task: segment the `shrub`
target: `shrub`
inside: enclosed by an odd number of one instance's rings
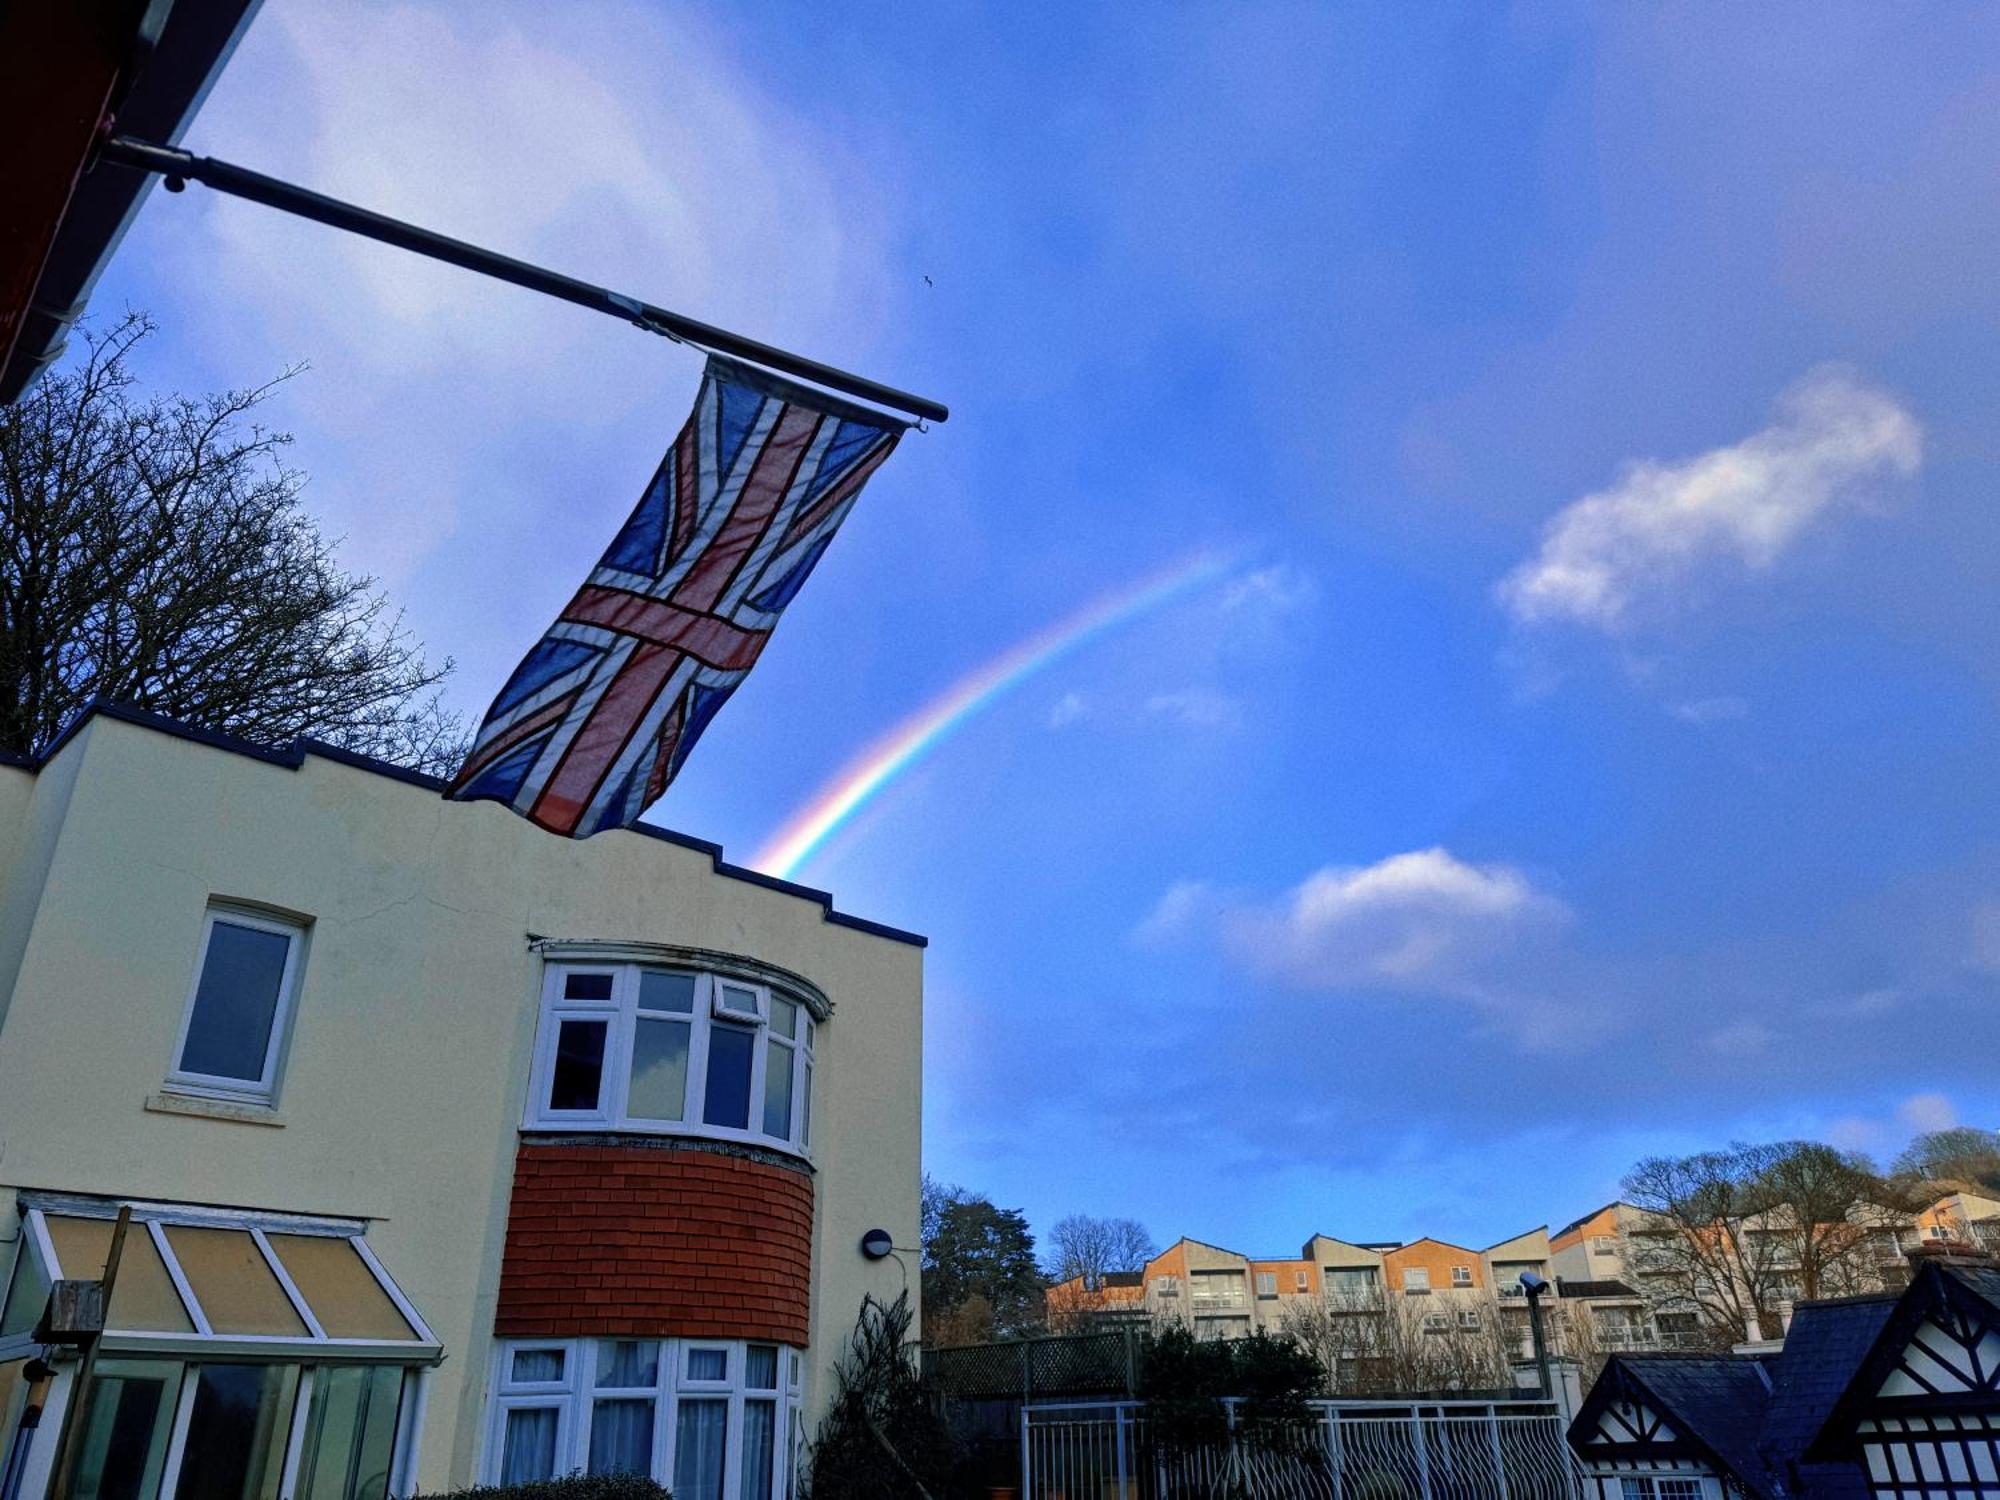
[[[575,1474],[560,1478],[513,1485],[481,1486],[421,1496],[421,1500],[672,1500],[670,1492],[649,1477],[627,1474],[597,1475]]]
[[[836,1389],[812,1448],[804,1493],[812,1500],[942,1500],[956,1492],[961,1450],[922,1387],[908,1350],[911,1315],[906,1292],[887,1304],[865,1296],[856,1328],[836,1369]]]

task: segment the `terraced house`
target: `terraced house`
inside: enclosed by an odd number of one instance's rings
[[[64,1466],[75,1494],[105,1500],[247,1496],[355,1500],[581,1470],[648,1471],[685,1500],[786,1496],[799,1447],[829,1395],[831,1363],[866,1293],[896,1294],[902,1271],[859,1250],[868,1231],[915,1243],[920,1169],[921,938],[833,911],[824,895],[729,867],[712,846],[644,826],[569,843],[491,805],[445,802],[428,779],[326,749],[262,750],[120,711],[96,710],[39,763],[0,766],[0,1496],[40,1499]],[[100,1338],[67,1284],[103,1277],[120,1209],[130,1211]]]

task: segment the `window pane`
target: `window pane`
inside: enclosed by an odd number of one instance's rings
[[[642,1017],[636,1018],[631,1077],[626,1110],[628,1117],[645,1120],[681,1120],[684,1115],[691,1023]]]
[[[202,1366],[192,1374],[197,1384],[176,1493],[179,1500],[275,1500],[281,1476],[299,1367],[290,1365],[212,1364]]]
[[[604,1020],[563,1019],[559,1026],[556,1057],[551,1082],[548,1107],[553,1110],[595,1110],[598,1104],[608,1026]]]
[[[727,1351],[723,1349],[696,1348],[688,1350],[687,1369],[687,1379],[694,1380],[720,1381],[727,1379]]]
[[[347,1237],[316,1236],[269,1233],[266,1240],[328,1337],[411,1341],[417,1336]]]
[[[283,972],[291,941],[288,936],[219,920],[213,921],[179,1066],[185,1072],[257,1082],[261,1081],[277,1009]]]
[[[554,1407],[512,1408],[507,1412],[500,1480],[502,1484],[516,1484],[553,1478],[555,1473],[558,1412]]]
[[[33,1329],[46,1305],[52,1287],[23,1236],[18,1240],[14,1268],[4,1307],[0,1307],[0,1338],[28,1332]],[[84,1279],[94,1279],[90,1271],[83,1273]]]
[[[638,1003],[639,1009],[666,1011],[692,1014],[694,1007],[696,977],[691,974],[650,970],[641,972]]]
[[[215,1333],[304,1337],[308,1331],[247,1231],[171,1225],[164,1232],[194,1294]]]
[[[772,1010],[771,1025],[774,1032],[788,1039],[794,1039],[797,1035],[798,1006],[793,1002],[774,995],[772,999]]]
[[[728,1405],[725,1399],[683,1399],[678,1403],[673,1490],[674,1500],[723,1500],[723,1474]]]
[[[613,975],[606,973],[570,973],[565,978],[564,995],[566,999],[590,1001],[609,1001],[612,995]]]
[[[76,1494],[80,1500],[150,1500],[157,1494],[171,1431],[180,1377],[179,1366],[106,1360],[98,1365],[76,1472]]]
[[[654,1386],[657,1381],[659,1343],[655,1340],[604,1340],[599,1342],[596,1383],[599,1388],[624,1389]]]
[[[720,983],[718,987],[722,1008],[742,1014],[753,1015],[759,1014],[758,998],[755,991],[744,986]]]
[[[108,1320],[110,1327],[121,1330],[190,1333],[194,1327],[145,1224],[135,1221],[128,1226]],[[96,1281],[103,1275],[115,1226],[111,1221],[49,1214],[45,1220],[63,1276]]]
[[[767,1044],[762,1129],[767,1136],[789,1141],[791,1131],[793,1056],[792,1048],[772,1039]]]
[[[751,1345],[747,1348],[745,1383],[747,1388],[754,1390],[771,1390],[776,1388],[777,1364],[777,1351],[773,1346]]]
[[[753,1399],[745,1401],[743,1445],[740,1490],[740,1500],[770,1500],[772,1491],[776,1430],[776,1405],[774,1401]]]
[[[813,1063],[807,1059],[803,1069],[803,1096],[801,1108],[801,1121],[800,1142],[802,1146],[811,1147],[811,1123]]]
[[[324,1366],[316,1374],[301,1454],[297,1500],[387,1500],[404,1371],[398,1366]]]
[[[598,1399],[593,1405],[588,1469],[591,1474],[629,1473],[634,1474],[651,1474],[655,1402],[650,1399]]]
[[[512,1356],[511,1379],[514,1383],[535,1383],[560,1381],[563,1377],[565,1351],[559,1348],[516,1350]]]
[[[710,1031],[704,1114],[706,1124],[741,1129],[747,1128],[749,1120],[750,1079],[755,1033],[742,1028],[717,1024]]]

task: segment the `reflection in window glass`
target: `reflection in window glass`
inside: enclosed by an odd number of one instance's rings
[[[775,995],[772,998],[772,1011],[771,1026],[774,1033],[787,1039],[795,1039],[797,1035],[798,1007],[794,1002]]]
[[[652,1386],[657,1380],[659,1345],[658,1340],[604,1340],[599,1343],[596,1382],[599,1389],[627,1389]]]
[[[178,1066],[181,1072],[258,1083],[264,1079],[267,1057],[280,1002],[284,972],[292,941],[291,936],[218,919],[213,920]]]
[[[178,1500],[275,1500],[281,1476],[299,1367],[290,1365],[206,1364],[191,1373],[197,1383],[176,1492]]]
[[[14,1267],[4,1304],[0,1306],[0,1338],[30,1332],[39,1320],[51,1290],[50,1283],[23,1236],[17,1247]]]
[[[748,1016],[753,1016],[760,1013],[756,991],[742,986],[722,983],[718,986],[721,1008]]]
[[[631,1078],[625,1114],[633,1119],[677,1121],[684,1115],[691,1028],[689,1022],[653,1019],[641,1015],[635,1022]]]
[[[735,1026],[715,1025],[710,1032],[704,1113],[705,1124],[744,1130],[749,1124],[750,1081],[755,1037],[754,1031]]]
[[[558,1422],[558,1410],[554,1407],[515,1408],[506,1413],[500,1482],[509,1485],[553,1478],[555,1469]]]
[[[793,1049],[774,1038],[767,1043],[765,1084],[762,1117],[763,1133],[779,1140],[789,1140],[791,1133],[793,1062]]]
[[[804,1066],[804,1094],[801,1111],[800,1145],[809,1148],[811,1143],[812,1084],[814,1068],[812,1063],[809,1059]]]
[[[723,1473],[726,1444],[728,1401],[710,1398],[682,1398],[678,1404],[673,1490],[676,1500],[723,1500]]]
[[[560,1024],[555,1062],[551,1081],[549,1108],[557,1110],[591,1111],[598,1107],[608,1023],[601,1020],[564,1019]]]
[[[562,1380],[564,1368],[564,1351],[559,1348],[547,1349],[525,1349],[514,1351],[511,1366],[511,1380],[517,1383],[532,1383],[555,1382]]]
[[[296,1500],[387,1500],[404,1374],[401,1366],[328,1365],[316,1370],[301,1455]]]
[[[177,1365],[105,1360],[98,1365],[76,1470],[76,1494],[80,1500],[149,1500],[158,1492],[179,1389],[180,1370]]]
[[[640,1009],[692,1014],[695,1003],[696,975],[685,973],[647,970],[640,973],[638,1003]]]
[[[771,1400],[750,1399],[744,1402],[743,1451],[741,1463],[740,1500],[765,1500],[771,1493],[775,1455],[776,1425],[776,1402]]]
[[[587,1001],[607,1001],[612,997],[613,977],[610,973],[572,973],[567,976],[563,995],[568,999]]]
[[[655,1403],[651,1398],[599,1398],[592,1404],[588,1469],[591,1474],[649,1474],[651,1470]]]

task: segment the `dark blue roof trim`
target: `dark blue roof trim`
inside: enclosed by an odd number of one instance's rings
[[[100,716],[290,770],[300,769],[309,755],[439,793],[447,786],[445,780],[310,738],[299,738],[282,747],[265,746],[237,737],[190,725],[126,704],[94,701],[73,718],[40,757],[0,756],[0,763],[38,773],[92,719]],[[714,874],[818,904],[826,922],[918,948],[928,947],[926,936],[834,910],[831,894],[725,861],[720,844],[644,822],[631,825],[630,832],[708,855]]]

